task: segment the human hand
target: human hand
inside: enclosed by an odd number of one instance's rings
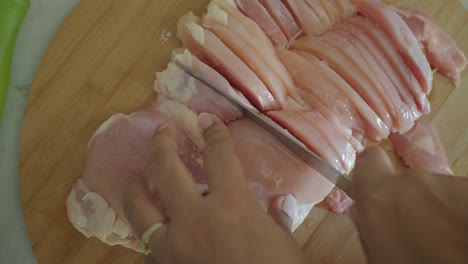
[[[151,163],[152,183],[156,188],[158,197],[150,197],[143,183],[136,182],[130,186],[126,196],[125,207],[126,216],[135,232],[139,237],[155,223],[165,223],[150,238],[148,246],[152,253],[147,257],[147,263],[237,263],[273,264],[278,263],[303,263],[302,252],[290,235],[271,217],[260,208],[253,193],[249,188],[244,178],[242,168],[234,150],[233,144],[229,131],[222,121],[212,115],[202,114],[200,118],[200,124],[204,129],[204,136],[206,144],[203,154],[205,172],[210,190],[209,195],[203,196],[196,190],[194,181],[177,154],[177,147],[174,128],[169,126],[159,130],[152,142]],[[287,223],[284,217],[277,217],[281,223]]]
[[[363,246],[369,262],[382,264],[389,263],[467,263],[468,259],[468,179],[460,177],[433,174],[414,170],[408,170],[397,174],[388,156],[382,149],[374,147],[365,151],[357,161],[353,179],[355,199],[356,203],[351,210],[351,214],[358,228]]]

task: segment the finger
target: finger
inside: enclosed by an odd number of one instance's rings
[[[356,217],[357,215],[355,207],[355,205],[353,205],[351,206],[345,210],[345,215],[347,215],[351,221],[356,227],[357,225],[357,217]]]
[[[147,255],[149,256],[146,256],[144,260],[144,264],[155,264],[157,263],[151,255]]]
[[[171,126],[161,128],[151,141],[150,166],[151,175],[150,180],[152,180],[160,197],[168,212],[169,216],[178,211],[185,211],[190,201],[194,201],[201,197],[196,188],[195,184],[191,175],[180,158],[178,152],[178,148],[176,140],[176,133],[175,128]]]
[[[277,222],[286,230],[289,232],[292,232],[292,228],[297,210],[297,201],[294,196],[290,195],[281,196],[276,198],[271,204],[268,212],[273,218]]]
[[[219,191],[221,192],[230,189],[239,190],[239,188],[246,188],[243,172],[240,162],[236,154],[230,133],[226,125],[217,117],[214,115],[204,113],[200,115],[199,120],[200,125],[204,131],[205,147],[203,154],[205,173],[209,184],[211,193]]]
[[[359,200],[363,198],[382,183],[386,178],[395,174],[395,170],[390,159],[384,150],[378,147],[369,147],[358,157],[355,168],[353,172],[353,178],[352,176],[354,197],[356,198],[356,202],[359,203]]]
[[[126,193],[124,201],[124,212],[127,219],[135,234],[140,238],[150,227],[156,223],[162,223],[166,222],[166,218],[158,207],[156,207],[142,182],[138,181],[133,181],[130,185]],[[167,232],[166,225],[155,232],[152,237],[152,240],[161,241]]]

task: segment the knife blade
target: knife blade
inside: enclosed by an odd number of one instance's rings
[[[173,61],[188,74],[219,94],[242,111],[243,115],[251,120],[265,129],[274,137],[282,143],[302,160],[321,175],[339,188],[352,198],[352,185],[349,179],[342,173],[337,170],[308,148],[301,142],[269,118],[254,108],[246,105],[241,102],[224,90],[216,85],[204,76],[178,60]]]

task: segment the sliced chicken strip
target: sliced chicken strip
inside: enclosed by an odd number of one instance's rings
[[[286,129],[312,151],[329,163],[336,169],[342,172],[349,172],[354,166],[356,155],[356,151],[349,141],[347,136],[340,132],[339,129],[318,113],[299,111],[282,110],[280,111],[272,111],[266,114],[276,122]]]
[[[448,33],[429,16],[415,9],[407,7],[398,7],[397,11],[399,14],[405,21],[423,47],[430,64],[440,72],[448,77],[452,79],[453,83],[457,86],[459,85],[461,72],[463,71],[467,63],[466,57]]]
[[[335,4],[333,0],[321,0],[322,9],[324,9],[328,16],[332,26],[332,28],[336,25],[340,23],[340,13],[339,9]]]
[[[227,124],[233,138],[236,151],[243,167],[244,174],[251,188],[256,194],[258,198],[266,208],[270,200],[278,195],[293,194],[298,202],[298,210],[295,214],[294,219],[293,229],[297,227],[303,221],[310,211],[313,206],[323,200],[330,192],[333,189],[334,185],[321,176],[270,134],[270,133],[248,119],[243,118]]]
[[[360,152],[364,150],[362,143],[359,139],[354,137],[355,131],[352,131],[349,127],[345,126],[336,113],[317,96],[309,91],[300,89],[300,93],[302,98],[306,101],[308,105],[308,109],[291,109],[294,110],[305,111],[309,112],[311,111],[319,113],[326,119],[330,122],[335,125],[337,130],[341,133],[346,136],[348,140],[357,152]]]
[[[356,5],[357,10],[376,24],[383,29],[394,45],[419,82],[424,93],[428,94],[432,90],[433,75],[427,59],[422,50],[416,38],[402,18],[398,14],[394,8],[386,5],[378,0],[351,0],[352,3]]]
[[[257,45],[271,45],[271,42],[267,35],[262,30],[258,24],[252,19],[242,13],[237,6],[233,0],[211,0],[210,5],[216,5],[229,14],[232,18],[232,20],[238,21],[243,26],[243,30],[249,33],[252,39],[252,41],[257,43]],[[259,32],[263,32],[260,35]]]
[[[345,39],[359,51],[362,57],[369,67],[369,72],[373,72],[376,86],[380,84],[385,97],[393,99],[392,104],[396,111],[396,124],[398,124],[397,130],[401,133],[406,132],[412,128],[415,120],[416,120],[422,115],[418,112],[416,104],[410,94],[402,99],[399,89],[394,82],[390,79],[388,74],[394,70],[391,68],[386,68],[382,67],[382,63],[373,55],[371,50],[367,47],[353,34],[347,31],[336,28],[332,33],[340,36]]]
[[[349,84],[323,61],[320,60],[312,54],[299,51],[294,51],[310,64],[309,76],[314,72],[313,76],[317,78],[326,78],[331,82],[329,87],[333,87],[338,90],[342,100],[349,102],[350,108],[354,108],[355,113],[346,117],[350,120],[351,128],[357,131],[361,131],[367,137],[377,141],[387,138],[389,134],[389,129],[369,106]],[[311,81],[312,85],[316,81]]]
[[[271,71],[280,79],[286,89],[288,95],[295,100],[299,100],[300,99],[297,93],[296,88],[289,74],[277,57],[275,52],[274,47],[260,27],[252,20],[241,13],[236,7],[231,5],[225,0],[214,0],[209,4],[208,9],[213,9],[218,11],[212,12],[213,16],[219,15],[218,21],[225,21],[229,28],[239,34],[243,40],[249,43],[252,50],[257,50],[257,56],[261,58],[264,61],[265,67],[270,67]],[[219,11],[220,10],[224,11],[224,14]],[[209,19],[213,21],[214,19]]]
[[[289,38],[282,29],[273,18],[270,13],[268,13],[267,9],[258,2],[258,0],[235,0],[238,7],[244,14],[254,20],[271,40],[275,46],[286,47]]]
[[[322,33],[324,33],[328,31],[333,27],[333,23],[330,16],[320,0],[303,0],[315,14],[320,21],[324,28]]]
[[[221,73],[238,89],[244,94],[255,107],[261,111],[267,111],[279,108],[278,104],[268,89],[255,73],[212,33],[205,29],[197,23],[197,18],[190,13],[178,20],[178,33],[185,47],[207,64],[216,69]]]
[[[260,0],[260,3],[264,6],[271,16],[276,22],[286,36],[288,40],[290,40],[297,36],[297,35],[301,30],[295,21],[294,18],[285,5],[279,0]],[[250,0],[255,1],[257,0]]]
[[[371,57],[374,62],[379,65],[381,71],[391,82],[393,86],[398,92],[400,97],[404,104],[408,106],[411,111],[413,118],[413,120],[417,120],[422,114],[420,110],[416,101],[417,98],[414,98],[410,91],[410,87],[405,87],[405,85],[396,71],[393,66],[389,63],[384,54],[377,46],[368,35],[359,28],[352,26],[348,25],[344,25],[336,28],[334,31],[343,30],[349,34],[358,42],[359,42],[363,49],[367,50]]]
[[[355,43],[348,39],[331,31],[322,36],[330,45],[334,45],[348,54],[348,57],[361,72],[361,77],[366,79],[367,83],[371,86],[380,98],[384,101],[386,108],[392,119],[394,124],[391,130],[398,131],[408,131],[413,126],[413,122],[408,107],[402,103],[396,90],[391,85],[391,83],[385,81],[385,75],[379,74],[377,65],[368,61],[369,57],[366,51],[355,47]]]
[[[303,36],[294,42],[293,48],[311,53],[328,63],[332,69],[336,71],[366,102],[377,114],[383,122],[389,129],[393,127],[393,122],[387,109],[386,109],[384,100],[377,94],[374,88],[369,83],[362,73],[361,66],[355,64],[350,57],[350,55],[340,48],[338,48],[321,38],[310,36]]]
[[[304,0],[282,0],[285,5],[293,16],[295,20],[300,27],[306,34],[313,35],[318,35],[322,34],[329,29],[324,25],[322,23],[312,9],[308,6]]]
[[[335,112],[328,106],[317,96],[313,93],[300,87],[300,94],[307,104],[307,110],[321,113],[325,118],[347,133],[352,134],[351,129],[345,125]]]
[[[357,17],[346,19],[345,24],[349,24],[359,28],[365,32],[385,55],[387,60],[397,72],[401,79],[412,94],[418,104],[419,110],[424,114],[428,114],[430,111],[430,103],[422,90],[421,86],[409,68],[405,63],[392,43],[382,30],[373,25],[372,22],[365,18]]]
[[[295,53],[284,49],[277,49],[280,58],[290,73],[299,88],[306,92],[301,94],[305,100],[316,110],[331,122],[340,127],[344,127],[348,129],[357,130],[363,134],[367,126],[348,98],[335,84],[324,71],[320,64],[309,63],[306,59]],[[329,111],[333,114],[330,118]],[[351,132],[346,134],[352,134]],[[339,120],[338,122],[334,120]]]
[[[203,17],[203,25],[218,37],[247,65],[257,74],[273,95],[281,108],[285,108],[287,105],[287,90],[282,81],[275,73],[267,62],[261,59],[264,57],[258,55],[263,51],[251,45],[231,27],[233,23],[227,13],[220,9],[215,5],[209,5],[208,13]]]
[[[334,1],[336,6],[340,12],[340,20],[341,22],[345,20],[345,19],[354,15],[355,15],[356,11],[355,5],[351,4],[350,0],[336,0]]]
[[[412,168],[420,170],[424,170],[429,172],[453,175],[448,162],[445,150],[437,133],[430,123],[424,120],[419,120],[411,131],[402,135],[398,134],[392,134],[390,137],[394,147],[406,164]]]
[[[242,110],[232,105],[228,100],[189,75],[174,62],[170,62],[166,70],[156,73],[157,80],[156,81],[155,89],[159,96],[185,104],[195,113],[209,112],[217,115],[222,119],[226,121],[230,121],[238,118],[242,116]],[[183,63],[204,76],[209,80],[247,106],[253,107],[245,97],[239,91],[232,88],[228,81],[219,73],[201,61],[195,56],[185,49],[177,49],[173,55],[173,59]]]

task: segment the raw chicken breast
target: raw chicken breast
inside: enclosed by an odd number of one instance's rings
[[[412,130],[402,135],[398,134],[392,134],[390,137],[394,147],[403,160],[409,167],[420,170],[436,173],[453,175],[453,173],[450,168],[444,148],[437,133],[430,123],[424,120],[419,120]]]
[[[233,122],[228,125],[235,143],[235,147],[244,169],[244,173],[250,186],[255,192],[259,200],[266,206],[266,201],[277,196],[292,193],[298,201],[298,211],[294,218],[293,229],[297,228],[303,221],[314,205],[323,200],[335,186],[307,165],[268,132],[248,119],[241,119]]]
[[[185,47],[202,60],[220,72],[224,76],[238,89],[243,93],[256,108],[262,111],[274,110],[279,108],[278,104],[268,89],[255,73],[214,35],[214,34],[197,24],[198,19],[190,13],[178,20],[178,33]]]
[[[292,40],[299,34],[301,30],[295,21],[294,18],[285,5],[279,0],[260,0],[260,2],[266,9],[281,29],[286,36],[288,40]],[[250,1],[256,1],[252,0]]]
[[[288,38],[277,23],[264,6],[261,5],[258,0],[235,0],[238,7],[244,14],[254,20],[271,40],[274,45],[282,47],[286,46],[288,42]]]
[[[284,49],[277,49],[278,54],[283,63],[287,68],[299,88],[310,94],[310,96],[303,94],[303,98],[316,110],[322,113],[328,120],[337,125],[341,124],[368,137],[378,140],[388,137],[389,131],[376,114],[346,82],[323,62],[311,54],[300,52],[295,53]],[[330,117],[328,111],[332,112]],[[335,118],[339,120],[337,124]]]
[[[119,245],[142,252],[139,248],[139,240],[133,233],[127,221],[117,215],[115,211],[103,197],[99,194],[90,190],[83,182],[80,178],[74,184],[71,191],[68,196],[66,202],[67,212],[69,220],[76,229],[88,238],[92,237],[96,237],[103,242],[111,246]]]
[[[121,245],[141,252],[138,242],[123,213],[123,195],[130,181],[139,178],[148,184],[148,191],[154,195],[155,187],[150,185],[147,163],[150,141],[157,128],[166,122],[173,122],[158,112],[141,111],[127,116],[120,114],[115,115],[100,127],[91,141],[86,166],[81,178],[75,184],[67,200],[67,208],[69,219],[75,227],[87,237],[96,237],[110,245]],[[294,230],[301,224],[314,205],[323,200],[332,189],[333,185],[305,164],[265,130],[249,120],[242,118],[232,122],[228,126],[232,134],[244,171],[246,179],[265,211],[273,199],[280,195],[293,194],[298,201],[298,209],[295,213],[293,221]],[[202,169],[202,158],[198,150],[181,132],[178,138],[179,154],[196,181],[201,192],[207,191]]]
[[[158,74],[155,90],[160,92],[158,102],[152,106],[129,115],[118,114],[113,116],[98,129],[89,144],[87,161],[81,178],[75,183],[67,200],[67,208],[69,219],[78,230],[88,237],[94,236],[111,245],[122,245],[141,252],[137,239],[132,232],[124,215],[123,196],[130,181],[138,179],[147,184],[148,191],[156,198],[155,188],[148,179],[150,175],[147,164],[150,142],[156,130],[164,124],[170,123],[177,127],[177,142],[181,159],[191,173],[201,194],[208,191],[203,170],[203,161],[200,150],[205,144],[197,121],[199,112],[206,111],[219,114],[226,120],[240,117],[240,111],[223,100],[217,101],[221,97],[188,75],[174,63],[170,63],[166,70]],[[249,185],[257,196],[259,202],[265,211],[273,199],[280,195],[293,194],[299,203],[293,219],[295,229],[301,223],[314,205],[324,199],[334,186],[305,164],[265,130],[247,119],[241,118],[228,124]],[[192,67],[233,95],[245,100],[229,86],[226,80],[211,68],[201,62],[187,51],[177,50],[174,55],[176,59]]]
[[[410,91],[414,99],[418,105],[418,109],[424,114],[428,114],[430,111],[430,104],[425,94],[422,90],[421,86],[394,46],[390,40],[381,29],[374,25],[368,19],[360,17],[353,17],[346,20],[344,24],[349,24],[355,28],[359,28],[369,36],[377,46],[380,51],[384,53],[386,59],[397,72],[403,82],[405,87]]]
[[[76,182],[67,200],[67,210],[70,221],[80,231],[88,237],[95,236],[104,242],[113,245],[119,244],[138,250],[136,240],[124,216],[123,196],[130,181],[140,178],[143,182],[148,176],[147,164],[149,143],[154,133],[161,125],[171,122],[166,115],[149,110],[143,110],[129,115],[117,114],[101,125],[92,138],[88,147],[88,157],[80,180]],[[179,153],[182,159],[191,172],[196,182],[203,183],[203,173],[200,166],[197,162],[200,158],[200,154],[179,129],[178,135]],[[154,186],[148,185],[149,192],[154,193]]]
[[[457,86],[459,85],[461,72],[463,71],[467,63],[465,55],[457,46],[455,42],[445,30],[440,26],[429,16],[415,9],[407,7],[398,7],[397,11],[412,31],[422,46],[428,59],[430,64],[440,72],[452,79],[453,83]]]
[[[431,92],[433,77],[432,72],[427,59],[421,49],[416,38],[409,28],[393,7],[386,5],[378,0],[350,0],[356,6],[358,11],[368,18],[384,30],[394,45],[421,85],[423,91],[427,94]]]

